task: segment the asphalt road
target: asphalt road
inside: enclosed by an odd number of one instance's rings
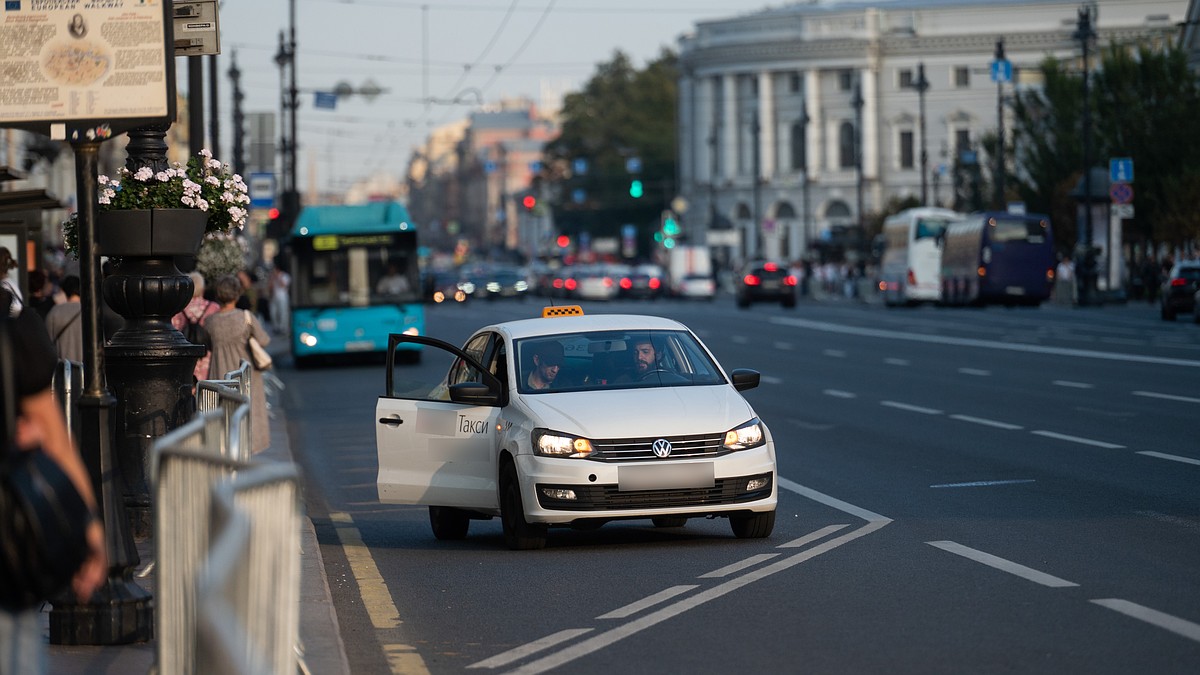
[[[303,372],[282,368],[291,438],[307,476],[307,507],[315,520],[353,672],[782,673],[1194,673],[1200,670],[1200,451],[1195,435],[1200,409],[1200,326],[1163,323],[1152,305],[1081,309],[891,309],[856,303],[803,303],[793,311],[767,305],[740,311],[728,298],[711,303],[618,303],[584,307],[590,311],[654,313],[679,318],[695,330],[727,368],[756,368],[763,384],[745,394],[776,436],[781,505],[774,535],[767,540],[736,540],[725,521],[690,521],[686,528],[663,530],[638,521],[611,523],[596,531],[552,530],[546,550],[515,553],[504,548],[499,521],[473,522],[466,541],[435,541],[424,508],[379,505],[375,497],[374,403],[384,384],[380,362],[347,362]],[[541,303],[534,301],[429,308],[429,334],[460,344],[478,325],[537,314]]]

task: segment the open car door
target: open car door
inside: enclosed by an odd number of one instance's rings
[[[378,462],[377,490],[381,502],[497,511],[497,422],[505,394],[500,381],[461,349],[431,337],[394,334],[389,336],[385,393],[376,400],[376,435]],[[424,345],[422,364],[397,367],[397,346],[411,343]]]

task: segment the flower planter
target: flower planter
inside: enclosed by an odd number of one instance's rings
[[[154,257],[191,256],[197,253],[206,229],[208,214],[197,209],[181,208],[177,209],[145,209],[101,211],[96,214],[95,240],[101,255],[125,257]]]

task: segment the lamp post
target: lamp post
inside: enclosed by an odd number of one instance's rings
[[[1004,105],[1003,87],[1004,77],[996,77],[997,87],[997,122],[998,126],[995,177],[995,186],[994,207],[1002,210],[1005,206],[1005,190],[1006,174],[1005,157],[1006,151],[1005,146]],[[995,52],[995,61],[1003,65],[1006,61],[1003,39],[996,41]]]
[[[758,110],[757,105],[752,112],[750,129],[752,138],[752,181],[753,211],[752,215],[755,249],[756,255],[761,255],[761,246],[762,240],[760,218],[760,198],[761,186],[759,177],[761,169],[760,144],[760,134],[761,130],[758,117]]]
[[[233,135],[232,160],[232,166],[235,173],[239,175],[245,176],[244,122],[245,117],[242,108],[244,97],[240,83],[241,73],[236,60],[237,54],[235,49],[231,55],[231,64],[227,73],[233,85],[232,104]]]
[[[855,121],[853,137],[853,152],[856,174],[856,215],[858,222],[858,236],[860,244],[864,237],[865,231],[863,213],[863,177],[862,154],[862,110],[864,103],[861,91],[861,79],[855,83],[853,96],[851,104],[855,112]]]
[[[1096,272],[1095,266],[1096,262],[1092,248],[1093,221],[1090,201],[1091,195],[1091,127],[1089,53],[1089,44],[1096,36],[1092,26],[1092,9],[1090,5],[1083,5],[1078,9],[1077,28],[1072,37],[1080,41],[1082,52],[1082,137],[1084,212],[1084,220],[1079,239],[1082,257],[1078,282],[1078,301],[1081,306],[1093,304]]]
[[[811,120],[807,112],[807,103],[802,101],[799,122],[802,142],[798,145],[801,152],[800,167],[803,172],[802,195],[802,210],[804,241],[804,249],[807,257],[811,240],[810,221],[810,197],[809,193],[810,183],[809,169],[807,163],[807,127]]]
[[[925,68],[923,62],[918,63],[917,78],[913,85],[919,95],[919,130],[921,139],[920,154],[921,194],[921,205],[928,205],[928,195],[927,170],[928,162],[927,147],[925,94],[931,85],[925,76]]]

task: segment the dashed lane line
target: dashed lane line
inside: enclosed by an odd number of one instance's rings
[[[926,543],[932,546],[1039,584],[1054,588],[1079,586],[1077,584],[1034,569],[951,541],[931,541]]]
[[[991,376],[992,372],[990,370],[973,368],[962,367],[957,369],[957,372],[961,374],[982,377]]]
[[[1007,430],[1022,430],[1023,426],[988,419],[959,414],[953,414],[948,417],[957,420]]]
[[[1184,396],[1162,393],[1146,391],[1134,391],[1131,393],[1135,396],[1190,403],[1200,404],[1200,398]]]
[[[894,401],[884,400],[879,403],[884,406],[928,415],[940,415],[944,413],[941,410],[923,407]]]
[[[851,392],[833,389],[826,389],[822,391],[826,395],[831,396],[836,398],[851,399],[857,398],[857,394]]]
[[[597,617],[598,620],[617,619],[625,618],[667,601],[677,596],[699,587],[698,585],[693,584],[689,585],[677,585]]]
[[[889,365],[904,366],[908,366],[912,364],[908,359],[896,358],[894,357],[884,358],[884,363]]]
[[[797,539],[779,546],[778,548],[798,548],[825,537],[848,526],[848,524],[833,524]]]
[[[760,554],[752,556],[713,571],[700,575],[699,578],[723,578],[757,565],[768,560],[778,557],[779,553],[771,553],[769,554]]]
[[[1093,599],[1091,602],[1153,625],[1200,643],[1200,625],[1126,600],[1112,598],[1114,599]]]
[[[1056,386],[1083,389],[1095,389],[1095,384],[1062,380],[1055,380],[1051,383]]]
[[[1183,463],[1200,466],[1200,460],[1192,458],[1151,451],[1138,451],[1137,454]]]
[[[1044,430],[1034,430],[1029,433],[1036,435],[1086,445],[1108,449],[1124,449],[1126,446],[1107,442],[1075,436]]]
[[[480,668],[493,669],[505,666],[523,659],[534,654],[556,646],[592,631],[591,627],[581,629],[566,629],[514,649],[467,666],[468,669],[476,669]]]

